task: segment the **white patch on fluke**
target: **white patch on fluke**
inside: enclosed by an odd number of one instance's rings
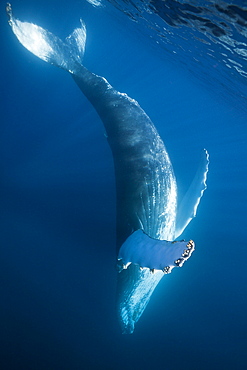
[[[13,31],[20,42],[31,52],[43,60],[48,61],[49,57],[52,52],[52,49],[46,39],[46,32],[40,27],[34,24],[26,22],[21,22],[12,18],[12,27]]]
[[[72,73],[75,73],[78,62],[81,66],[81,63],[85,48],[86,36],[86,28],[84,23],[81,19],[81,28],[77,28],[63,41],[45,29],[32,23],[27,22],[23,22],[15,18],[12,13],[12,9],[10,4],[7,4],[6,10],[9,17],[9,23],[14,33],[19,41],[25,48],[38,57],[46,62],[60,67]]]

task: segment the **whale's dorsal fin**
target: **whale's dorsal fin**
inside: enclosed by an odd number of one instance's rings
[[[179,237],[182,233],[191,220],[196,216],[197,208],[200,202],[202,196],[207,187],[206,183],[208,170],[209,160],[209,156],[208,152],[204,149],[202,157],[196,174],[190,186],[181,203],[178,207],[176,222],[175,238]]]

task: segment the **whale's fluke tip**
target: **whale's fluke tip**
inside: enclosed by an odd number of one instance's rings
[[[9,15],[12,11],[12,8],[11,4],[7,2],[6,5],[6,11]]]
[[[6,8],[6,12],[9,18],[9,23],[13,32],[21,44],[32,53],[41,59],[53,65],[55,65],[74,74],[78,67],[82,67],[82,58],[84,53],[86,40],[86,28],[84,22],[80,19],[81,26],[77,28],[63,41],[47,30],[33,23],[20,21],[13,16],[11,4],[7,2]]]
[[[11,22],[13,16],[12,13],[12,7],[10,3],[7,3],[6,6],[6,12],[9,18],[9,22]]]

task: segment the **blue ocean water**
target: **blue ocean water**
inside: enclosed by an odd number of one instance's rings
[[[2,78],[0,154],[1,162],[1,233],[0,258],[1,304],[0,365],[4,369],[147,369],[158,367],[166,370],[189,369],[246,369],[246,308],[246,188],[247,182],[246,149],[247,139],[246,116],[246,1],[234,1],[235,8],[228,8],[226,2],[219,2],[220,13],[212,13],[211,1],[190,2],[207,21],[195,19],[196,11],[183,1],[166,1],[167,9],[163,9],[164,2],[153,1],[148,9],[145,2],[103,2],[97,7],[85,1],[22,1],[13,2],[13,10],[18,18],[36,23],[64,39],[77,25],[81,17],[87,25],[87,41],[84,63],[88,69],[107,78],[114,87],[136,99],[152,119],[164,140],[173,164],[181,198],[189,186],[197,167],[202,149],[206,148],[210,155],[210,166],[206,190],[195,218],[182,236],[196,241],[196,250],[190,260],[181,268],[164,277],[156,289],[149,304],[132,335],[122,335],[116,318],[115,299],[116,281],[115,258],[115,188],[113,162],[101,121],[68,74],[43,62],[24,49],[17,41],[8,25],[3,4],[1,8]],[[220,23],[223,31],[212,27]]]

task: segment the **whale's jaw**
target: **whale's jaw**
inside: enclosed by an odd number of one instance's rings
[[[140,269],[139,265],[130,264],[127,269],[122,270],[119,274],[117,284],[117,307],[119,320],[123,334],[129,334],[133,333],[135,326],[145,309],[156,286],[164,275],[163,271],[158,271],[153,273],[147,268]]]

